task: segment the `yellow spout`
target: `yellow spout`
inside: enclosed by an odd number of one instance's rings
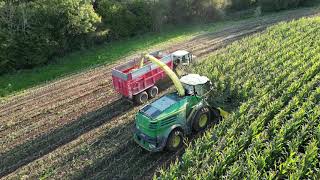
[[[139,68],[140,67],[141,69],[144,65],[144,58],[142,58],[140,62]]]
[[[181,82],[180,81],[180,80],[174,72],[164,63],[153,56],[148,54],[145,56],[152,62],[158,65],[161,69],[165,71],[165,72],[170,78],[173,82],[177,90],[179,95],[182,96],[186,95],[185,94],[185,90]]]
[[[225,118],[230,114],[219,107],[218,108],[219,112],[220,110],[220,115],[224,118]]]

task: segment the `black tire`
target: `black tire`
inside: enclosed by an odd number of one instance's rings
[[[222,119],[222,117],[219,110],[215,108],[213,108],[212,111],[212,116],[210,116],[214,118],[213,119],[214,124],[218,124]]]
[[[158,95],[158,91],[159,91],[157,86],[154,86],[152,87],[147,90],[149,97],[149,98],[153,98],[157,96]]]
[[[204,107],[200,109],[195,116],[194,121],[193,119],[192,127],[194,131],[198,132],[204,130],[208,125],[210,121],[211,116],[210,113],[210,109],[208,107]]]
[[[173,152],[179,150],[183,145],[183,133],[182,131],[178,129],[174,129],[170,134],[167,140],[166,145],[166,149],[169,151]],[[179,142],[177,142],[177,139],[179,139]]]
[[[143,104],[148,101],[148,93],[144,91],[145,92],[142,92],[135,96],[135,102],[138,104]]]

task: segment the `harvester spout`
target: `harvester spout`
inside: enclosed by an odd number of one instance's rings
[[[174,72],[164,63],[153,56],[149,54],[147,54],[146,57],[147,58],[152,62],[158,65],[170,78],[173,82],[180,96],[184,96],[185,94],[185,90],[180,80]]]

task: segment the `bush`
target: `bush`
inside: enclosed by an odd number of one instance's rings
[[[96,29],[96,25],[100,20],[99,16],[94,11],[90,3],[80,0],[36,0],[38,1],[22,2],[8,1],[5,3],[1,3],[0,10],[0,73],[8,72],[14,69],[31,68],[37,65],[49,62],[53,56],[62,54],[70,50],[78,48],[82,46],[81,42],[84,42],[87,36]]]
[[[209,21],[213,19],[216,13],[216,8],[212,1],[202,0],[192,0],[190,5],[189,6],[187,11],[189,12],[188,19],[190,22],[190,19],[194,21],[200,21],[204,22]]]
[[[152,28],[152,18],[150,10],[151,8],[150,4],[141,0],[137,0],[126,2],[121,2],[109,0],[100,0],[97,4],[97,13],[102,16],[105,27],[109,28],[111,33],[110,35],[112,39],[118,39],[124,37],[128,37],[133,36],[137,34],[150,31]]]
[[[152,31],[157,32],[161,31],[164,25],[169,23],[168,12],[169,5],[166,0],[161,0],[163,1],[154,1],[152,5],[151,6],[150,13],[151,11],[152,25]]]
[[[262,11],[266,12],[269,11],[277,11],[291,8],[295,8],[302,4],[305,0],[259,0],[259,4],[261,7]]]
[[[248,9],[252,7],[254,7],[254,6],[256,2],[255,0],[231,0],[231,2],[228,7],[228,9],[233,10],[243,10]]]

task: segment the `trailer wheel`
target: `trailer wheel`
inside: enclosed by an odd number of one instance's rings
[[[208,107],[204,107],[200,109],[197,113],[194,119],[192,127],[194,131],[198,132],[203,130],[208,126],[210,119],[210,111]]]
[[[174,129],[170,134],[167,140],[166,147],[167,150],[172,152],[176,151],[182,147],[183,143],[183,135],[182,131],[178,129]]]
[[[143,103],[147,102],[148,98],[148,93],[144,91],[145,92],[142,92],[135,96],[135,102],[139,104],[145,104]]]
[[[153,98],[157,96],[158,94],[158,87],[156,86],[154,86],[152,87],[147,90],[149,97],[149,98]]]

